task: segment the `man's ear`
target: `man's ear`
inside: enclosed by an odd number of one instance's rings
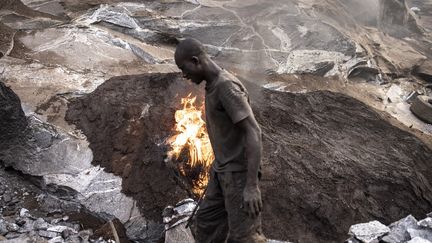
[[[194,56],[192,56],[191,59],[192,62],[196,65],[200,63],[200,61],[198,57]]]

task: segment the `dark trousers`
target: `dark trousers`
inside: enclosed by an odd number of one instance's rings
[[[196,216],[196,243],[221,243],[225,242],[232,243],[265,243],[266,239],[262,233],[261,224],[261,215],[255,218],[249,217],[242,207],[241,209],[243,190],[246,184],[247,172],[216,172],[212,169],[210,173],[210,177],[207,190]]]

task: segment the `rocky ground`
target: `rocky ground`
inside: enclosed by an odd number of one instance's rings
[[[102,220],[85,211],[79,203],[71,201],[66,198],[61,199],[60,197],[51,195],[46,190],[42,190],[40,185],[34,186],[40,182],[35,178],[26,176],[9,168],[0,167],[0,200],[1,204],[0,213],[0,241],[13,242],[48,242],[52,243],[59,242],[114,242],[114,238],[111,229],[106,230],[107,227]],[[118,233],[122,238],[123,242],[126,242],[124,230]]]
[[[97,225],[74,228],[73,238],[79,237],[80,231],[91,229],[95,230],[117,218],[129,239],[140,242],[156,242],[165,235],[161,214],[166,205],[172,205],[191,195],[177,172],[164,162],[166,148],[163,141],[170,135],[180,98],[192,90],[202,98],[202,89],[184,84],[172,59],[177,38],[192,36],[203,42],[211,55],[219,64],[237,75],[248,84],[257,117],[264,130],[265,174],[263,182],[266,206],[264,214],[266,235],[274,238],[302,242],[339,242],[345,239],[350,225],[376,219],[387,224],[411,214],[420,219],[431,210],[430,163],[432,143],[432,125],[421,121],[408,110],[413,96],[420,94],[431,95],[432,22],[431,1],[406,0],[328,1],[234,0],[228,1],[196,0],[153,1],[85,0],[7,0],[0,3],[0,35],[1,113],[0,163],[10,168],[5,177],[15,170],[26,175],[15,177],[23,181],[33,181],[40,194],[74,203],[100,221]],[[5,217],[8,223],[14,223],[11,216],[36,221],[38,216],[54,226],[49,210],[39,216],[28,206],[19,204],[27,201],[20,196],[14,196],[18,202]],[[65,211],[54,217],[68,217],[67,223],[83,223]],[[19,217],[20,208],[28,208],[31,217]],[[31,237],[39,235],[39,230],[33,230],[18,237]]]

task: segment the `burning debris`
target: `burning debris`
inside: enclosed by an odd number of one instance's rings
[[[206,129],[205,122],[202,118],[202,114],[204,109],[204,102],[198,109],[196,105],[196,96],[192,98],[190,93],[187,97],[181,99],[181,103],[183,108],[175,112],[175,122],[176,120],[175,130],[177,134],[168,139],[167,143],[171,148],[167,155],[170,160],[182,161],[178,163],[178,169],[183,176],[192,179],[192,190],[195,195],[199,196],[203,193],[209,179],[209,170],[214,158],[211,144]]]

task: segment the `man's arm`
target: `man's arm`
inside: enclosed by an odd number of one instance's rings
[[[246,136],[246,156],[248,163],[247,180],[246,185],[243,192],[243,206],[251,217],[256,217],[261,212],[262,208],[261,192],[260,192],[258,184],[258,173],[261,161],[262,147],[261,130],[256,120],[253,115],[244,119],[237,123],[237,124],[244,132]]]

